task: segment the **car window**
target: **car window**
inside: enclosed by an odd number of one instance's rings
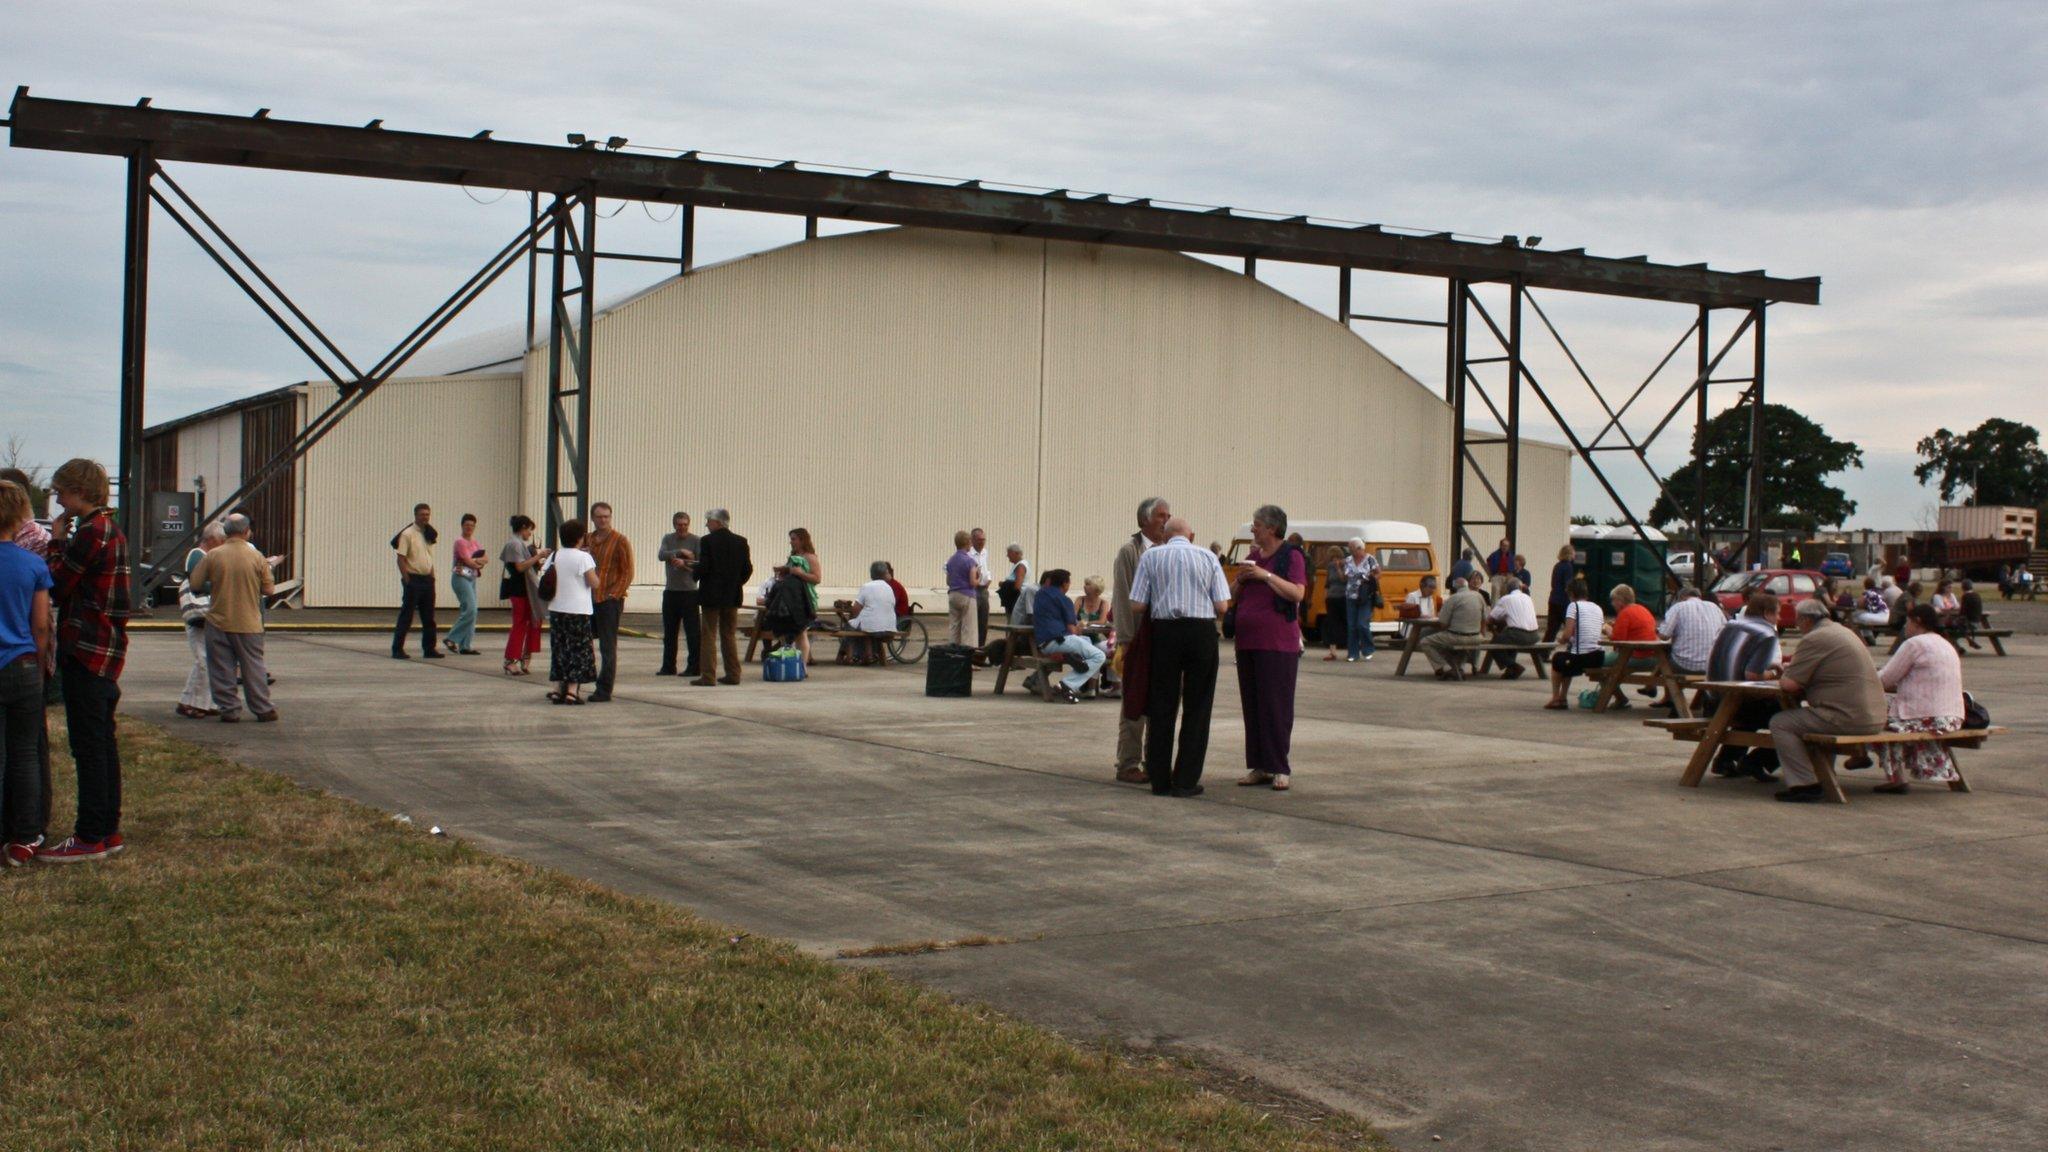
[[[1248,554],[1251,547],[1251,541],[1245,540],[1237,540],[1232,542],[1226,554],[1226,563],[1234,564],[1240,562],[1244,556]]]
[[[1429,572],[1432,568],[1428,550],[1416,548],[1381,547],[1376,553],[1384,570],[1391,572]]]
[[[1765,585],[1764,590],[1774,595],[1783,596],[1789,593],[1790,587],[1790,580],[1787,576],[1779,575],[1770,578]]]
[[[1792,580],[1792,588],[1795,593],[1812,595],[1816,589],[1816,583],[1812,577],[1804,575],[1793,575]]]
[[[1753,574],[1745,572],[1735,572],[1722,577],[1713,587],[1713,591],[1717,593],[1734,593],[1743,591],[1753,579]]]

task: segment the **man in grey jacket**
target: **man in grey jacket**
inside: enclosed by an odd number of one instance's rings
[[[1139,504],[1137,510],[1138,531],[1120,548],[1114,560],[1111,603],[1112,622],[1119,646],[1126,649],[1137,639],[1137,616],[1130,599],[1130,591],[1140,555],[1148,548],[1165,540],[1165,525],[1172,515],[1168,501],[1159,497],[1149,497]],[[1120,719],[1116,756],[1116,778],[1119,782],[1139,784],[1150,783],[1143,766],[1145,720],[1141,714],[1137,719]]]
[[[700,537],[690,531],[691,517],[687,512],[677,511],[672,518],[673,531],[662,536],[657,556],[663,566],[666,579],[663,600],[663,636],[662,659],[657,675],[678,675],[677,660],[679,631],[685,643],[687,659],[681,675],[695,677],[700,674],[698,588],[694,565],[701,543]]]

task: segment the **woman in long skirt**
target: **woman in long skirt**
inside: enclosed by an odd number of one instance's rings
[[[1251,517],[1254,545],[1236,587],[1235,657],[1245,732],[1247,774],[1238,781],[1241,786],[1268,785],[1277,792],[1291,788],[1290,750],[1296,685],[1304,641],[1295,617],[1311,582],[1307,560],[1300,548],[1285,545],[1286,513],[1275,505],[1265,505]]]
[[[546,564],[555,577],[554,595],[549,604],[551,639],[551,679],[558,687],[548,696],[555,704],[583,704],[578,688],[596,680],[597,672],[592,630],[593,602],[592,593],[598,582],[595,559],[580,546],[587,529],[582,519],[570,519],[559,528],[560,547]]]

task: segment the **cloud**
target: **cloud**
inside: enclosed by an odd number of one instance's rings
[[[0,67],[41,94],[243,113],[264,105],[285,117],[556,141],[567,131],[626,135],[638,144],[839,162],[1492,234],[1542,234],[1549,246],[1825,278],[1823,307],[1772,310],[1770,392],[1873,450],[1902,451],[1937,423],[1961,428],[1998,414],[2048,426],[2038,379],[2038,320],[2048,312],[2048,152],[2048,7],[2006,3],[1645,3],[1616,0],[1398,5],[1142,0],[1002,6],[947,0],[883,0],[877,4],[665,5],[599,0],[570,9],[524,0],[265,5],[206,0],[170,5],[122,1],[12,11]],[[523,198],[262,172],[184,167],[174,173],[351,354],[372,360],[524,221]],[[0,336],[5,412],[34,412],[40,454],[111,450],[120,266],[119,163],[107,158],[0,152]],[[311,368],[175,229],[159,223],[152,304],[152,421],[311,374]],[[1625,396],[1692,320],[1690,309],[1642,302],[1544,296],[1587,371]],[[709,212],[700,215],[699,259],[713,260],[796,238],[794,220]],[[1359,306],[1390,314],[1440,314],[1439,281],[1361,275]],[[1430,386],[1441,382],[1441,347],[1427,330],[1361,329]],[[599,225],[605,247],[669,252],[676,233],[632,205]],[[1600,410],[1555,350],[1538,349],[1531,364],[1575,422]],[[1266,264],[1261,275],[1326,312],[1334,307],[1334,273]],[[521,318],[518,287],[506,284],[450,330],[452,336]],[[1652,424],[1684,382],[1660,378],[1637,410]],[[661,274],[637,265],[603,271],[606,296]]]

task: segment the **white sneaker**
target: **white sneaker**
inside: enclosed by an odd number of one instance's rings
[[[1271,776],[1271,786],[1274,791],[1286,791],[1291,787],[1291,776],[1287,774]]]

